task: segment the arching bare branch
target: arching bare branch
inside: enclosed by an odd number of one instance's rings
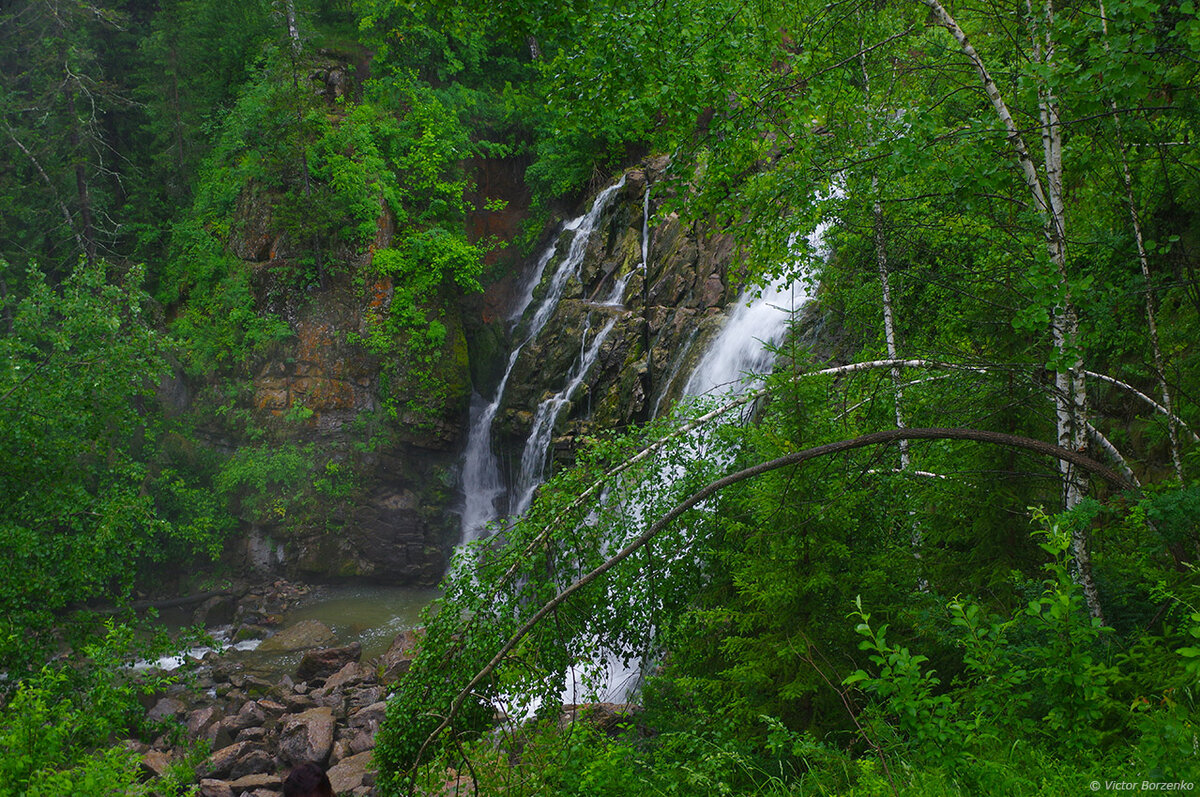
[[[956,428],[907,428],[886,430],[802,450],[746,468],[712,482],[679,503],[618,552],[559,592],[539,608],[505,643],[493,657],[452,700],[447,714],[421,745],[414,766],[420,762],[428,748],[444,730],[451,726],[463,703],[531,630],[574,594],[619,564],[650,541],[681,515],[727,487],[765,473],[828,455],[870,446],[892,443],[902,440],[939,439],[963,440],[987,443],[1031,451],[1061,460],[1102,478],[1123,490],[1135,490],[1135,485],[1109,468],[1077,452],[1035,439],[997,432]]]

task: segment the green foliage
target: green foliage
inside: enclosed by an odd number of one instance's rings
[[[228,516],[213,505],[195,476],[159,466],[158,445],[166,423],[154,397],[155,385],[168,373],[163,357],[166,342],[150,325],[137,267],[110,284],[105,263],[81,264],[59,288],[51,287],[34,267],[20,274],[1,263],[9,285],[25,294],[20,300],[10,295],[0,308],[7,327],[0,339],[0,457],[7,464],[0,472],[0,539],[3,543],[3,573],[0,577],[0,665],[7,669],[38,658],[40,637],[57,613],[73,602],[127,595],[140,571],[153,562],[198,551],[213,551],[228,528]]]
[[[0,763],[0,793],[7,795],[92,795],[99,797],[115,794],[136,795],[173,794],[181,784],[174,775],[146,780],[141,772],[139,756],[127,748],[113,743],[117,737],[154,729],[142,727],[146,719],[139,695],[151,695],[163,688],[169,681],[140,675],[129,667],[143,652],[130,627],[108,621],[103,632],[71,663],[48,664],[18,683],[0,707],[0,747],[6,751]]]
[[[1003,767],[1010,750],[1023,745],[1053,760],[1076,761],[1102,753],[1134,762],[1128,772],[1183,772],[1194,766],[1195,752],[1174,741],[1195,721],[1194,707],[1165,702],[1154,709],[1140,700],[1124,711],[1116,695],[1122,681],[1155,671],[1160,684],[1179,663],[1160,670],[1161,658],[1152,652],[1166,641],[1149,638],[1138,642],[1139,654],[1114,657],[1112,648],[1101,643],[1102,636],[1113,632],[1088,616],[1079,588],[1069,575],[1070,517],[1055,522],[1041,516],[1047,527],[1039,544],[1049,557],[1041,593],[1006,621],[987,614],[977,603],[956,598],[945,603],[961,658],[954,681],[948,687],[921,665],[929,660],[885,639],[887,625],[874,627],[860,603],[853,615],[860,620],[856,630],[864,638],[859,647],[869,652],[874,672],[858,669],[842,682],[868,691],[878,702],[862,716],[872,737],[890,739],[888,753],[930,768],[944,762],[963,782],[985,786],[990,768]]]
[[[352,496],[357,483],[353,469],[331,458],[323,457],[314,444],[303,445],[270,443],[243,445],[221,463],[212,483],[223,498],[229,501],[238,516],[251,523],[269,526],[324,526],[326,519],[316,516],[315,511],[330,500],[343,500]]]

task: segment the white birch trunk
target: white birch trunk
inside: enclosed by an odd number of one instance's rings
[[[1155,368],[1163,404],[1168,420],[1168,429],[1171,457],[1176,476],[1182,482],[1184,477],[1179,444],[1178,427],[1172,411],[1172,396],[1165,377],[1165,364],[1161,349],[1151,288],[1151,275],[1135,198],[1131,171],[1116,100],[1111,100],[1110,105],[1113,115],[1122,179],[1137,250],[1138,260],[1145,287],[1145,311]],[[1099,3],[1102,31],[1104,35],[1103,46],[1106,53],[1110,51],[1107,14],[1104,2]]]
[[[938,0],[920,0],[930,9],[938,23],[950,33],[972,64],[1016,154],[1022,177],[1031,194],[1041,219],[1049,260],[1058,273],[1064,299],[1054,310],[1052,329],[1054,347],[1059,360],[1055,377],[1055,414],[1058,446],[1081,453],[1086,446],[1087,398],[1077,316],[1071,297],[1067,272],[1066,223],[1063,193],[1063,172],[1060,123],[1057,102],[1051,87],[1042,82],[1038,89],[1045,176],[1044,183],[997,85],[983,61],[959,25]],[[1085,531],[1077,529],[1071,537],[1076,575],[1093,617],[1102,618],[1102,608],[1092,575]],[[1040,18],[1033,8],[1033,0],[1027,0],[1032,25],[1033,61],[1044,66],[1052,65],[1054,49],[1052,34],[1053,8],[1051,0],[1045,0]],[[1069,463],[1059,461],[1064,481],[1063,505],[1068,511],[1082,500],[1085,485],[1081,476]]]
[[[297,22],[297,18],[294,0],[285,0],[285,12],[288,31],[292,47],[295,53],[300,53],[302,45]]]

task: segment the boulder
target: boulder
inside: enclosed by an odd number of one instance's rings
[[[236,781],[250,775],[257,775],[274,772],[276,768],[276,761],[274,757],[262,749],[252,749],[238,759],[233,766],[228,775]]]
[[[326,678],[336,673],[347,665],[358,662],[361,657],[361,643],[355,642],[348,646],[315,650],[305,653],[295,675],[297,681],[307,681],[317,678]]]
[[[327,774],[329,778],[335,794],[344,794],[364,784],[371,761],[371,752],[364,752],[346,758],[328,770]]]
[[[214,723],[219,721],[222,717],[220,710],[215,706],[210,705],[195,710],[188,714],[186,725],[189,738],[198,738],[206,736],[206,732]]]
[[[216,779],[202,779],[199,784],[199,797],[235,797],[241,792],[235,793],[231,787],[227,782]]]
[[[293,694],[284,696],[284,703],[288,712],[298,713],[313,707],[316,705],[314,700],[306,695],[298,694]]]
[[[217,595],[206,600],[193,612],[193,624],[205,626],[218,626],[232,623],[237,603],[233,595]]]
[[[381,701],[365,707],[349,717],[348,724],[350,728],[364,730],[372,734],[376,732],[382,723],[386,712],[386,703]]]
[[[246,775],[233,781],[228,784],[235,794],[240,794],[244,791],[248,791],[263,788],[278,790],[282,788],[282,780],[279,775],[272,773],[258,773]]]
[[[223,778],[229,775],[237,761],[245,753],[254,748],[253,742],[235,742],[212,753],[201,766],[201,771],[214,778]]]
[[[236,715],[224,721],[225,727],[235,736],[244,729],[255,727],[260,727],[266,722],[266,715],[262,708],[254,701],[249,701],[244,704]]]
[[[393,684],[408,671],[415,653],[415,649],[419,636],[417,630],[409,630],[400,633],[393,641],[389,648],[380,659],[379,668],[381,672],[380,681],[385,684]]]
[[[172,761],[170,755],[165,752],[156,750],[150,750],[142,755],[140,764],[144,773],[151,777],[162,777],[167,771]]]
[[[350,703],[351,711],[356,711],[380,701],[385,698],[387,693],[385,688],[381,686],[368,686],[357,689],[351,692]]]
[[[332,747],[335,722],[332,710],[327,707],[317,707],[292,716],[287,717],[284,721],[279,744],[279,754],[286,763],[294,765],[307,761],[323,763],[328,759]]]
[[[267,732],[265,728],[261,727],[250,727],[242,730],[236,736],[235,741],[246,741],[264,743],[266,742]]]
[[[357,661],[351,661],[328,677],[322,687],[314,692],[314,698],[340,690],[344,690],[347,686],[359,684],[365,680],[364,670],[372,672]]]
[[[315,620],[303,620],[282,630],[262,643],[257,650],[262,653],[276,653],[297,651],[325,646],[334,641],[334,634],[325,624]]]
[[[220,749],[233,743],[234,741],[234,736],[225,725],[229,718],[211,724],[205,732],[203,738],[208,741],[211,749]]]
[[[258,706],[270,717],[277,718],[287,712],[287,706],[275,700],[267,698],[258,701]]]
[[[184,714],[187,708],[182,701],[178,699],[170,697],[164,697],[158,701],[147,713],[147,718],[152,722],[158,722],[173,719]]]
[[[353,754],[361,754],[373,750],[375,743],[375,735],[374,728],[371,732],[361,731],[352,736],[348,743],[348,751]]]

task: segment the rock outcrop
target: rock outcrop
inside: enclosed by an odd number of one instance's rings
[[[242,507],[246,524],[234,560],[258,570],[308,580],[365,580],[401,584],[433,584],[441,577],[458,534],[458,470],[472,392],[492,397],[523,324],[510,329],[507,320],[523,275],[518,263],[491,270],[504,275],[478,296],[443,296],[437,311],[447,334],[432,366],[440,381],[437,391],[423,396],[420,381],[401,378],[405,364],[372,353],[362,344],[372,320],[391,305],[397,286],[370,267],[373,253],[391,244],[395,223],[386,209],[380,212],[375,240],[364,252],[330,251],[321,267],[302,263],[277,221],[269,194],[246,190],[227,248],[249,267],[257,312],[282,320],[289,334],[248,364],[230,380],[184,385],[170,395],[201,408],[200,416],[250,419],[274,449],[298,451],[315,465],[306,485],[274,488],[276,493],[297,495],[271,504]],[[521,350],[494,425],[496,451],[509,460],[519,456],[539,402],[561,389],[588,331],[613,322],[595,364],[558,417],[553,436],[557,458],[568,461],[578,435],[648,420],[669,406],[739,291],[734,241],[660,210],[667,196],[666,159],[658,157],[627,171],[623,188],[607,208],[589,242],[578,276],[572,279],[545,330]],[[467,224],[473,236],[513,238],[526,214],[530,195],[520,181],[522,163],[484,160],[470,164],[478,176],[477,199],[505,199],[471,215]],[[256,445],[226,424],[213,423],[206,430],[212,446],[237,454]],[[644,237],[646,211],[655,218]]]
[[[585,330],[594,331],[611,319],[616,322],[600,349],[598,360],[573,396],[570,407],[560,414],[555,432],[557,456],[569,460],[575,437],[597,428],[617,428],[654,417],[676,399],[692,365],[721,324],[724,313],[741,291],[732,267],[737,259],[734,241],[727,236],[706,234],[701,224],[688,224],[674,213],[656,219],[644,230],[646,215],[658,214],[665,192],[664,172],[668,160],[659,157],[625,173],[625,186],[603,214],[590,240],[578,277],[569,282],[562,299],[542,334],[521,349],[495,422],[501,449],[519,456],[539,401],[561,388],[564,376],[578,357]],[[625,286],[615,307],[606,301],[621,283]],[[524,329],[518,324],[512,334],[519,339]],[[647,248],[647,264],[643,267],[643,242]],[[649,206],[645,205],[646,191],[651,191]]]

